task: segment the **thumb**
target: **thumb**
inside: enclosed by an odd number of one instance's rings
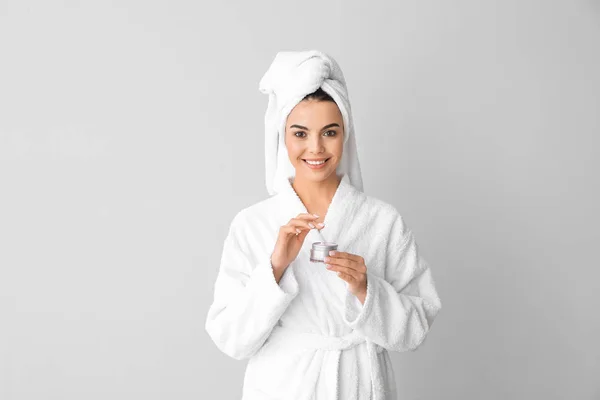
[[[303,243],[306,237],[310,231],[310,230],[306,229],[308,230],[302,230],[300,234],[298,235],[298,239]]]

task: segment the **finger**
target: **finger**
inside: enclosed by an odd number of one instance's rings
[[[282,229],[289,233],[293,233],[293,234],[297,235],[303,232],[309,232],[311,228],[308,226],[303,224],[295,223],[290,223],[288,224],[283,226]]]
[[[292,236],[297,238],[298,240],[303,241],[306,237],[310,231],[310,229],[299,227],[286,225],[281,227],[281,231],[284,235],[288,237]]]
[[[342,279],[351,284],[354,283],[355,283],[356,279],[352,276],[348,274],[342,272],[338,272],[337,275]]]
[[[352,262],[351,260],[346,259],[342,258],[338,258],[330,256],[325,257],[325,262],[329,264],[337,265],[345,267],[349,267]]]
[[[360,264],[354,261],[348,259],[340,258],[336,258],[329,256],[325,260],[325,262],[329,264],[342,266],[345,267],[350,268],[360,273],[366,272],[366,268],[364,264]]]
[[[281,232],[287,236],[292,235],[297,235],[301,233],[303,231],[302,230],[293,226],[285,225],[280,228],[280,232]]]
[[[346,258],[348,253],[344,253],[344,255],[340,257],[336,255],[330,256],[329,254],[328,258],[332,263],[341,264],[339,265],[349,266],[361,272],[366,271],[366,267],[364,263],[364,259],[360,256],[355,256],[351,254],[352,258]]]
[[[352,276],[353,278],[358,280],[360,277],[360,273],[354,269],[337,265],[331,265],[328,269],[331,271],[339,272]]]
[[[300,231],[301,232],[297,234],[298,239],[302,241],[304,241],[305,237],[309,234],[310,230],[311,229],[304,229]]]
[[[318,226],[313,223],[313,222],[305,220],[293,219],[288,223],[288,225],[292,225],[298,228],[303,229],[314,229]]]
[[[352,260],[360,263],[364,261],[362,257],[351,253],[339,251],[334,250],[334,254],[331,256],[341,258]]]
[[[318,219],[319,217],[312,214],[306,213],[300,213],[302,214],[298,214],[297,219],[314,220]]]

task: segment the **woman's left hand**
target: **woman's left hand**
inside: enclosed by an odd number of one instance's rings
[[[345,252],[337,251],[333,251],[333,255],[330,254],[325,260],[327,267],[330,271],[337,271],[338,276],[349,284],[348,289],[351,293],[358,297],[362,304],[364,301],[367,290],[367,269],[363,257]]]

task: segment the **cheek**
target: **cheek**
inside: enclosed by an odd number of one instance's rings
[[[292,142],[291,140],[286,146],[290,158],[295,159],[299,157],[302,154],[303,150],[301,146],[297,143]]]
[[[343,142],[344,141],[340,140],[336,142],[334,148],[332,149],[334,154],[339,158],[341,157],[343,150]]]

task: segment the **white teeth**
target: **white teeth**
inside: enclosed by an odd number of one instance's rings
[[[326,162],[324,161],[326,160],[316,162],[305,160],[305,161],[311,165],[320,165]]]

